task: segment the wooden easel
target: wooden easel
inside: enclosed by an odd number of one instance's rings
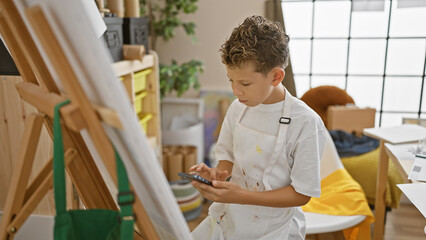
[[[23,99],[38,109],[39,114],[33,114],[28,118],[20,151],[17,161],[16,171],[13,175],[11,184],[0,225],[0,240],[12,239],[45,194],[51,189],[53,184],[52,173],[52,160],[46,165],[28,187],[28,178],[34,158],[42,125],[44,124],[51,135],[52,131],[53,106],[58,103],[68,98],[73,103],[61,109],[63,124],[64,147],[66,151],[67,170],[86,208],[100,208],[118,210],[116,205],[79,131],[83,128],[87,130],[111,177],[116,182],[114,151],[101,124],[101,119],[105,122],[119,128],[121,123],[115,118],[113,111],[100,107],[96,111],[85,94],[67,60],[41,9],[37,6],[26,9],[26,14],[43,46],[45,53],[50,60],[67,93],[67,97],[61,95],[16,7],[11,0],[0,0],[0,32],[25,82],[17,85],[18,91]],[[136,226],[141,232],[141,236],[135,232],[135,239],[159,239],[158,235],[140,200],[135,196],[134,210],[136,217]]]

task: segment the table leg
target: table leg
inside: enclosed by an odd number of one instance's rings
[[[376,191],[374,213],[375,211],[375,219],[373,239],[376,240],[383,240],[384,230],[385,208],[386,204],[385,199],[386,201],[386,188],[388,176],[388,172],[389,158],[385,150],[384,142],[382,139],[380,142],[380,149],[378,165],[377,172]]]

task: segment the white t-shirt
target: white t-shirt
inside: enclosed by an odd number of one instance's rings
[[[285,163],[281,161],[287,161],[291,169],[291,184],[296,191],[307,196],[316,197],[320,197],[320,162],[325,144],[325,127],[320,117],[303,102],[293,97],[292,105],[290,114],[291,122],[287,130],[285,143],[286,153],[277,163],[277,171],[272,171],[272,177],[281,173],[278,170],[279,166]],[[261,104],[255,107],[246,107],[236,99],[230,106],[224,120],[216,147],[216,160],[222,160],[235,161],[233,154],[233,130],[237,122],[241,112],[246,109],[241,119],[240,123],[246,127],[270,135],[277,136],[280,125],[279,120],[282,115],[282,110],[284,105],[284,101],[273,104]],[[272,189],[278,189],[286,186],[277,182],[271,181],[271,185]]]

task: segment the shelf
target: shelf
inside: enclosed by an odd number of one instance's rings
[[[154,66],[154,57],[152,54],[149,54],[145,55],[142,61],[136,60],[125,60],[113,63],[112,66],[114,70],[116,76],[118,77],[126,75],[145,69],[149,68]]]
[[[135,115],[139,116],[141,126],[154,149],[161,163],[162,163],[162,152],[161,150],[162,142],[160,122],[159,77],[159,69],[158,56],[154,51],[150,51],[150,54],[145,55],[142,61],[136,60],[126,60],[114,63],[112,65],[115,75],[120,78],[127,91],[129,98],[135,109]]]

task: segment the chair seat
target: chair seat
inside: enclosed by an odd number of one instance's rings
[[[367,217],[363,215],[345,216],[339,216],[320,214],[308,212],[304,212],[306,220],[306,234],[318,234],[332,232],[340,231],[354,226],[358,224],[364,220]]]

